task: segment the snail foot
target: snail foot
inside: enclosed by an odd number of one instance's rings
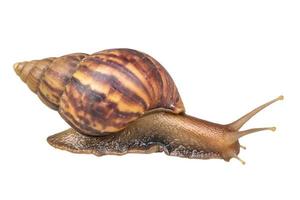
[[[47,142],[52,146],[59,149],[68,151],[73,153],[92,154],[97,156],[110,155],[123,155],[129,153],[149,153],[162,152],[163,148],[157,143],[150,144],[144,145],[146,144],[141,145],[141,143],[136,143],[134,145],[125,141],[125,142],[119,139],[120,136],[118,134],[114,135],[100,136],[89,136],[81,134],[71,128],[62,132],[53,135],[48,137]]]

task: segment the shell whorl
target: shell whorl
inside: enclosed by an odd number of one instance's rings
[[[87,54],[75,53],[76,54],[71,54],[60,57],[54,58],[56,57],[39,60],[35,60],[27,62],[16,63],[14,66],[15,71],[34,93],[36,93],[39,97],[46,105],[55,110],[58,110],[59,106],[60,98],[64,91],[65,87],[69,82],[73,74],[76,70],[80,61],[87,56]]]
[[[109,49],[89,55],[85,54],[72,54],[56,58],[51,58],[35,61],[19,63],[15,65],[16,72],[29,87],[33,91],[40,97],[45,104],[57,110],[64,119],[68,123],[75,129],[81,133],[92,135],[105,135],[109,133],[116,132],[126,127],[128,123],[133,121],[148,111],[159,108],[167,109],[175,113],[180,113],[184,112],[184,106],[181,99],[175,84],[168,72],[153,58],[146,54],[135,50],[127,49]]]

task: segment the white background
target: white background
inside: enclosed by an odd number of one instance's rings
[[[0,2],[0,56],[1,117],[0,142],[0,199],[146,199],[269,199],[299,199],[299,142],[300,138],[299,125],[299,106],[300,28],[300,10],[299,1],[239,1],[129,1],[31,1],[12,0]],[[15,74],[12,67],[15,62],[79,52],[91,53],[108,48],[126,47],[141,50],[151,55],[164,65],[175,80],[189,114],[219,123],[227,123],[236,119],[253,108],[282,94],[285,95],[285,100],[272,105],[250,121],[244,128],[277,125],[276,133],[262,132],[243,138],[240,142],[248,148],[239,155],[248,163],[244,166],[232,159],[229,163],[222,160],[191,160],[167,156],[163,154],[114,156],[96,157],[92,155],[79,155],[54,149],[46,141],[46,137],[69,127],[57,113],[44,106],[39,100]]]

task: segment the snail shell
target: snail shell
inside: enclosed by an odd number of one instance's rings
[[[171,77],[161,64],[149,55],[135,50],[127,49],[111,49],[98,52],[90,55],[81,53],[71,54],[56,58],[49,58],[27,62],[16,63],[14,67],[17,73],[33,92],[35,92],[44,103],[53,109],[57,110],[62,117],[71,127],[84,134],[91,135],[106,135],[124,129],[127,125],[146,113],[155,109],[163,108],[177,114],[184,112],[184,106],[175,84]]]

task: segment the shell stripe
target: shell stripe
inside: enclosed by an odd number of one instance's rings
[[[156,72],[156,67],[152,65],[147,65],[147,64],[143,62],[144,56],[144,55],[133,50],[131,51],[136,52],[133,57],[130,53],[131,58],[130,58],[132,67],[129,64],[129,67],[136,69],[141,75],[140,77],[145,80],[146,81],[144,81],[146,85],[150,86],[152,93],[152,100],[153,102],[157,102],[157,98],[158,94],[156,93],[161,89],[157,87],[156,79],[157,80],[161,78],[156,75],[158,75]]]
[[[70,84],[67,88],[67,92],[63,94],[61,102],[60,112],[63,117],[65,115],[64,119],[74,125],[77,130],[84,130],[91,134],[95,133],[94,129],[99,131],[99,126],[103,129],[109,127],[114,127],[120,129],[126,124],[130,121],[139,117],[141,113],[127,112],[123,112],[118,109],[116,103],[108,101],[105,94],[100,93],[95,91],[90,88],[90,86],[84,85],[76,78],[72,78]],[[77,96],[77,94],[82,94],[81,96]],[[92,127],[90,130],[87,126]],[[78,98],[82,99],[81,102]],[[100,105],[104,104],[105,106]]]
[[[48,96],[55,99],[55,102],[59,102],[59,98],[62,94],[63,92],[64,91],[59,88],[55,87],[55,85],[53,84],[48,83],[48,80],[44,80],[44,82],[43,83],[46,88],[47,92],[43,93],[46,94],[50,95]]]
[[[107,103],[106,109],[113,109],[117,112],[116,114],[122,117],[127,116],[131,117],[135,117],[141,114],[142,113],[129,112],[125,112],[118,110],[117,105],[117,103],[109,101],[108,100],[105,94],[97,92],[93,90],[88,86],[82,84],[78,79],[74,78],[72,80],[76,89],[77,90],[81,93],[85,93],[85,94],[88,98],[89,96],[88,103],[92,104],[93,103],[98,103],[104,101]],[[76,105],[76,99],[74,99],[73,105]],[[97,118],[101,118],[106,119],[102,116],[97,116]],[[96,111],[97,113],[97,108]]]
[[[154,68],[155,68],[155,74],[154,76],[158,82],[156,83],[158,84],[157,88],[159,88],[158,91],[156,100],[158,100],[156,101],[161,103],[159,104],[162,104],[164,99],[163,98],[163,93],[164,95],[163,90],[164,92],[163,88],[164,86],[163,77],[164,77],[160,72],[158,66],[154,63],[147,57],[143,57],[143,61]],[[155,106],[159,106],[161,105],[157,105]],[[145,56],[147,55],[142,55]]]
[[[184,112],[184,107],[181,100],[175,84],[172,78],[160,63],[147,54],[135,50],[129,49],[113,49],[111,50],[106,50],[96,53],[98,55],[105,56],[116,59],[122,60],[126,68],[130,69],[144,84],[148,89],[150,91],[152,102],[156,102],[156,104],[152,104],[150,108],[156,108],[163,107],[168,108],[173,110],[177,113]]]
[[[151,98],[151,101],[154,101],[155,98],[154,94],[155,94],[153,85],[148,83],[150,82],[149,81],[145,75],[144,75],[147,70],[143,69],[144,67],[145,66],[140,66],[140,62],[139,64],[136,59],[129,57],[129,55],[119,54],[118,55],[114,54],[117,51],[109,52],[103,51],[105,52],[101,52],[101,54],[97,54],[97,56],[106,57],[107,57],[111,60],[112,60],[116,62],[121,62],[126,69],[136,76],[146,89],[148,93]]]
[[[153,66],[145,65],[142,60],[144,57],[143,53],[139,53],[134,50],[126,49],[114,49],[112,50],[107,50],[100,52],[97,53],[97,55],[103,55],[110,56],[112,60],[113,59],[116,59],[123,60],[124,63],[128,63],[124,66],[138,77],[147,89],[151,95],[151,102],[155,102],[157,100],[157,96],[156,93],[159,89],[155,86],[156,79],[155,75],[157,75],[157,74],[153,74]]]
[[[49,62],[42,67],[42,69],[41,73],[37,76],[34,78],[38,80],[37,83],[35,90],[35,92],[43,103],[44,103],[51,108],[55,110],[59,109],[57,108],[59,107],[55,104],[49,101],[47,96],[40,91],[40,87],[44,77],[45,73],[48,68],[57,58],[53,57],[55,58],[48,58],[43,60],[49,60]]]
[[[145,54],[148,59],[156,66],[158,67],[159,72],[161,75],[163,83],[162,96],[162,97],[164,100],[164,104],[160,105],[163,107],[168,105],[168,103],[175,100],[174,104],[179,101],[180,97],[175,84],[171,76],[164,76],[164,74],[168,74],[168,73],[164,67],[157,61],[150,56],[146,54]],[[174,106],[175,108],[175,105],[169,105],[170,106]],[[184,110],[183,107],[182,109]],[[180,112],[182,112],[181,110]]]
[[[96,129],[94,129],[89,126],[88,127],[88,123],[86,120],[85,123],[79,123],[78,120],[75,119],[70,113],[66,112],[61,111],[63,112],[60,113],[62,118],[67,122],[71,124],[72,124],[72,128],[73,128],[79,132],[83,133],[82,132],[82,130],[87,130],[89,134],[90,133],[95,133],[99,131]]]
[[[135,61],[138,66],[137,69],[143,69],[143,74],[146,74],[146,78],[149,83],[153,88],[153,97],[154,95],[153,101],[156,102],[160,102],[162,97],[163,87],[162,75],[159,73],[158,66],[155,64],[149,59],[148,58],[146,54],[139,52],[135,50],[130,49],[126,49],[126,50],[134,55],[139,59]],[[159,105],[154,105],[157,106]]]
[[[142,98],[122,84],[115,76],[111,75],[104,74],[100,72],[96,71],[93,71],[86,66],[81,66],[78,72],[82,73],[90,77],[92,77],[90,78],[96,82],[93,83],[98,84],[104,84],[109,85],[110,89],[110,92],[114,90],[120,93],[121,94],[123,94],[123,97],[133,104],[137,104],[136,103],[140,105],[145,109],[148,107],[146,103],[143,98]]]
[[[21,73],[21,78],[25,83],[27,79],[30,72],[35,66],[35,65],[38,61],[36,60],[35,60],[25,63],[25,65],[22,70]]]
[[[147,97],[146,97],[148,102],[151,102],[151,96],[148,90],[140,79],[133,73],[128,69],[124,66],[127,64],[121,63],[124,61],[122,61],[116,57],[117,58],[113,60],[109,58],[105,58],[106,56],[104,55],[102,55],[98,54],[100,55],[95,55],[96,57],[93,56],[85,61],[91,61],[99,65],[101,64],[114,69],[116,70],[123,75],[127,77],[128,81],[132,81],[136,86],[142,90],[144,91],[141,91],[147,95]]]
[[[84,65],[92,71],[98,72],[102,74],[115,77],[115,79],[119,80],[120,83],[126,83],[126,88],[134,93],[138,96],[142,98],[145,102],[147,106],[147,108],[150,107],[150,102],[151,102],[148,95],[147,94],[141,86],[142,85],[137,84],[125,74],[123,73],[119,70],[110,66],[111,65],[101,64],[100,63],[96,65],[92,62],[88,62],[90,60],[86,60],[88,61],[83,63],[83,65]],[[120,95],[122,95],[123,96],[125,94],[120,93]],[[104,93],[108,93],[108,90],[107,92]]]
[[[26,82],[28,86],[32,91],[36,93],[38,88],[41,81],[41,77],[42,77],[44,72],[52,62],[53,62],[54,58],[45,58],[47,59],[40,60],[40,61],[35,63],[35,65],[30,71],[26,79]]]
[[[40,97],[45,100],[43,101],[49,102],[49,106],[52,108],[57,109],[59,104],[60,98],[64,91],[65,87],[76,70],[80,61],[85,57],[84,55],[86,54],[71,54],[54,59],[52,63],[48,65],[47,69],[44,72],[41,80],[42,80],[39,84],[38,94],[42,96]],[[46,99],[43,98],[46,97]]]
[[[38,90],[37,93],[37,94],[41,101],[45,104],[51,108],[55,110],[58,110],[58,105],[53,103],[48,100],[49,97],[45,96],[44,94],[39,92]]]
[[[152,106],[151,104],[150,108],[152,108],[158,104],[153,104],[153,102],[157,102],[161,99],[162,84],[161,80],[162,78],[160,74],[156,65],[149,60],[147,58],[145,54],[134,50],[128,49],[120,49],[118,50],[111,50],[100,52],[102,54],[98,54],[100,55],[104,54],[105,55],[115,55],[112,57],[116,58],[115,57],[122,59],[124,63],[128,62],[129,63],[125,66],[137,76],[143,83],[147,89],[149,92],[150,90]]]
[[[173,98],[174,100],[174,92],[176,92],[176,88],[172,87],[173,86],[175,85],[173,81],[170,76],[164,76],[161,74],[166,74],[167,72],[163,67],[159,67],[158,70],[160,74],[160,77],[162,77],[162,88],[161,93],[162,91],[161,97],[162,99],[160,100],[161,104],[161,106],[166,106]],[[149,56],[147,54],[147,58],[156,66],[161,66],[158,62],[154,60]]]

